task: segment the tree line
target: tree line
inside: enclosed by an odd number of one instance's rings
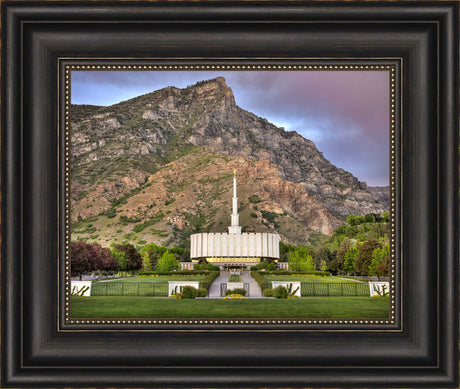
[[[326,271],[340,275],[371,275],[379,277],[389,276],[389,212],[384,212],[383,214],[351,215],[347,217],[347,221],[336,228],[332,236],[320,247],[315,250],[309,246],[297,246],[280,243],[280,261],[288,262],[290,270],[297,271],[309,271],[313,270]]]
[[[111,249],[105,248],[97,243],[87,243],[81,240],[71,242],[70,252],[71,266],[71,273],[72,277],[77,277],[81,280],[83,274],[94,272],[99,272],[105,275],[114,274],[118,272],[131,272],[140,270],[165,272],[169,271],[180,270],[180,261],[186,260],[190,261],[190,249],[176,248],[169,249],[163,246],[158,246],[154,244],[148,244],[142,247],[139,252],[132,244],[128,244],[113,245]]]
[[[328,271],[334,274],[389,276],[389,215],[387,211],[383,214],[353,215],[347,216],[347,222],[337,227],[332,236],[317,250],[309,246],[297,246],[280,242],[280,262],[288,262],[290,271],[308,272],[313,271]],[[125,272],[142,270],[147,271],[167,271],[180,270],[180,262],[190,261],[190,249],[181,247],[169,248],[152,244],[143,245],[138,251],[131,243],[112,245],[110,249],[102,247],[97,243],[87,243],[82,240],[71,242],[71,266],[72,276],[81,278],[81,274],[99,271],[105,274],[113,274],[119,271]],[[257,266],[261,269],[273,270],[277,266],[268,259]]]

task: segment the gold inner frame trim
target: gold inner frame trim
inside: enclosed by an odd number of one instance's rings
[[[396,206],[396,133],[397,125],[401,133],[402,103],[402,58],[342,58],[343,61],[356,61],[356,64],[259,64],[192,64],[188,65],[166,64],[65,64],[63,85],[64,93],[64,107],[58,111],[64,113],[64,129],[59,129],[58,134],[64,134],[64,177],[65,230],[64,243],[65,250],[64,281],[64,323],[70,325],[123,325],[127,324],[164,325],[194,325],[201,324],[224,325],[232,324],[239,325],[265,325],[270,324],[277,325],[281,324],[306,325],[395,325],[395,304],[396,276],[395,253],[396,232],[394,227],[396,220],[395,212]],[[389,71],[390,84],[390,126],[389,130],[390,146],[390,310],[388,319],[251,319],[244,320],[236,319],[223,320],[219,319],[89,319],[72,319],[70,309],[70,284],[71,280],[70,259],[70,155],[71,148],[70,137],[71,71],[86,71],[104,70],[133,71],[150,70],[154,71],[225,70],[244,70],[261,71],[265,70],[292,71],[312,70],[317,71],[355,71],[359,70],[368,71]],[[399,61],[401,67],[399,75],[400,104],[396,107],[396,65],[390,64],[359,64],[358,61],[371,61],[374,60],[384,61],[386,60]],[[115,60],[121,62],[141,60],[134,58],[127,59],[121,58],[72,58],[67,57],[58,59],[58,69],[62,66],[61,61],[94,61]],[[272,60],[273,62],[301,60],[315,62],[328,60],[341,61],[334,58],[254,58],[250,60]],[[402,330],[374,330],[370,329],[369,332],[382,331],[399,332]],[[293,328],[292,331],[311,331],[307,328],[303,329]],[[397,124],[396,108],[399,112],[399,123]],[[142,331],[164,331],[152,328]],[[230,59],[222,59],[214,58],[209,60],[221,61]],[[59,326],[58,318],[58,332],[65,332]],[[158,59],[145,59],[153,62]],[[60,290],[58,286],[58,295],[60,300]],[[400,273],[402,273],[402,256]],[[348,332],[356,330],[343,329]],[[171,62],[179,60],[171,58]],[[199,60],[194,58],[186,60]],[[402,317],[402,301],[401,312]]]

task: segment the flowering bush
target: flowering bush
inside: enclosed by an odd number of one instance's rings
[[[222,298],[223,299],[246,299],[248,298],[240,294],[231,294],[229,295],[228,295]]]

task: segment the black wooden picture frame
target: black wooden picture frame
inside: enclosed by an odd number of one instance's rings
[[[3,1],[2,6],[2,383],[4,387],[443,387],[458,387],[458,253],[458,129],[458,67],[459,3],[455,1],[430,2],[422,1],[344,1],[144,2],[95,1],[89,2]],[[294,64],[313,58],[324,63],[389,62],[399,65],[400,109],[396,115],[401,128],[394,142],[397,158],[394,186],[397,208],[394,214],[395,246],[400,266],[394,324],[386,327],[366,322],[345,326],[331,324],[252,326],[179,324],[151,327],[126,322],[120,325],[65,324],[66,301],[58,297],[63,294],[65,271],[60,264],[66,251],[66,198],[65,139],[60,132],[66,119],[58,108],[63,102],[60,61],[87,60],[96,66],[128,60],[140,63],[214,64],[220,63],[240,65],[286,63]]]

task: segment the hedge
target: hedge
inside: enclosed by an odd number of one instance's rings
[[[199,287],[202,288],[206,288],[209,292],[209,289],[211,285],[218,276],[219,278],[220,272],[221,271],[212,271],[202,280],[200,282]]]
[[[321,271],[301,272],[296,272],[284,270],[278,270],[276,271],[265,271],[264,270],[263,275],[289,275],[298,276],[307,275],[326,276],[330,276],[330,273],[326,271]]]
[[[150,271],[140,272],[139,271],[138,276],[158,276],[179,275],[208,275],[212,273],[211,271],[201,270],[183,270],[181,271],[174,271],[156,272]]]
[[[267,283],[267,282],[264,277],[260,272],[256,271],[251,271],[250,274],[257,282],[262,292],[264,289],[264,285],[262,285]]]
[[[233,294],[239,294],[243,296],[247,295],[246,294],[246,290],[241,288],[237,288],[230,290],[231,289],[226,290],[225,295],[226,293],[226,296]]]

